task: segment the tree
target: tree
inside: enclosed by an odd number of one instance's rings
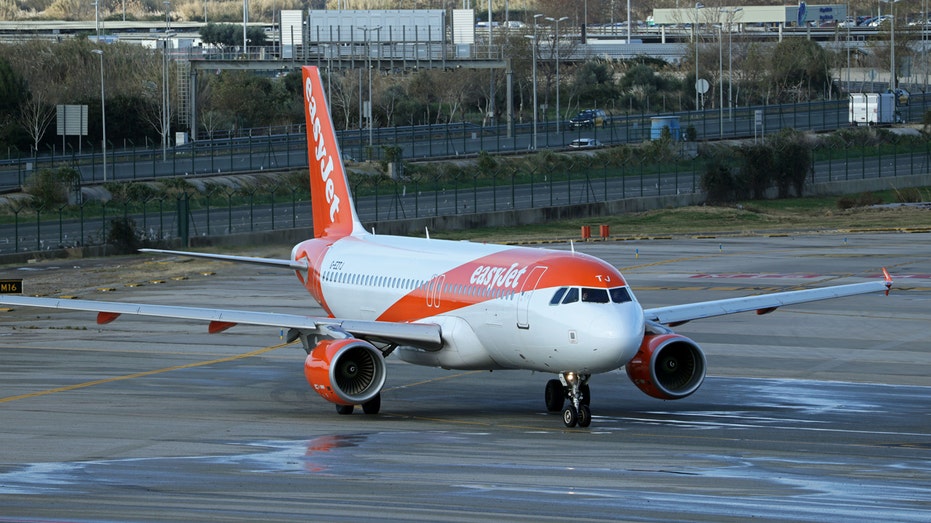
[[[735,180],[723,153],[713,153],[707,161],[701,179],[701,187],[705,191],[707,201],[713,204],[729,202],[733,200],[735,196]]]
[[[813,93],[820,94],[831,88],[830,61],[827,52],[815,41],[802,38],[789,38],[778,43],[772,53],[770,65],[771,79],[778,89],[777,93],[781,101],[796,101],[809,100],[813,98]]]
[[[80,182],[80,174],[72,168],[63,167],[56,169],[41,169],[27,179],[23,190],[32,196],[32,206],[37,209],[51,209],[67,203],[70,190]]]
[[[579,104],[588,107],[604,107],[608,101],[616,98],[619,93],[613,79],[613,72],[606,62],[591,60],[585,62],[576,69],[571,89]]]
[[[811,148],[804,140],[804,135],[799,131],[792,129],[784,129],[773,139],[774,155],[774,180],[778,189],[780,198],[789,198],[789,188],[795,189],[796,196],[802,197],[805,183],[813,168],[813,153]]]
[[[201,29],[200,33],[202,41],[206,44],[214,45],[221,48],[234,48],[243,44],[243,36],[242,25],[228,24],[217,24],[209,23]],[[262,46],[267,45],[267,38],[262,28],[258,27],[249,27],[246,31],[247,46]]]
[[[773,173],[775,169],[775,156],[773,148],[766,144],[753,144],[738,147],[738,153],[741,159],[741,165],[738,178],[735,180],[739,185],[748,188],[753,199],[764,199],[766,190],[771,186],[773,179]]]

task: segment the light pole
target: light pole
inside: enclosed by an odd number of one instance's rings
[[[247,35],[248,13],[248,0],[243,0],[243,55],[246,55],[247,49]]]
[[[532,146],[533,151],[537,149],[537,108],[538,104],[537,91],[537,60],[536,56],[537,38],[537,20],[544,15],[536,13],[533,17],[533,35],[531,39],[532,45],[532,80],[533,94],[532,98],[533,102],[532,123],[533,123]]]
[[[724,119],[723,115],[724,111],[724,88],[723,65],[723,25],[719,24],[718,30],[719,34],[719,135],[723,138],[724,127],[723,123]]]
[[[559,52],[559,40],[560,36],[559,29],[559,22],[567,20],[569,18],[565,16],[558,19],[548,17],[545,19],[555,23],[555,37],[553,43],[555,52],[556,70],[555,68],[556,78],[556,132],[559,133],[560,129],[561,114],[560,109],[560,85]]]
[[[373,146],[373,122],[372,99],[372,76],[371,51],[369,35],[369,31],[373,30],[377,31],[381,29],[381,26],[372,27],[366,26],[357,27],[364,32],[366,48],[368,75],[368,106],[365,117],[366,115],[368,117],[369,139],[369,147]]]
[[[163,74],[162,97],[162,141],[163,161],[167,161],[167,149],[169,141],[170,131],[170,88],[168,71],[169,67],[168,53],[171,34],[170,31],[170,20],[169,16],[170,8],[170,2],[166,0],[162,3],[165,5],[166,29],[163,50]]]
[[[728,59],[729,63],[728,74],[728,98],[729,120],[733,122],[733,96],[732,85],[733,81],[732,56],[732,38],[734,19],[736,14],[744,9],[742,8],[731,8],[722,10],[727,13],[729,42],[729,48]]]
[[[99,12],[99,1],[97,2],[93,2],[92,4],[95,8],[95,19],[96,37],[99,45],[100,37]]]
[[[91,52],[99,55],[100,59],[100,74],[101,96],[102,133],[103,173],[103,181],[107,182],[107,151],[106,146],[107,144],[106,129],[105,92],[104,85],[103,50],[99,49],[93,49]]]
[[[699,111],[699,95],[700,97],[699,88],[699,47],[698,14],[698,10],[703,8],[703,4],[700,2],[696,2],[694,13],[695,15],[692,30],[694,36],[695,56],[695,110]]]
[[[896,87],[896,74],[895,51],[895,14],[894,5],[900,0],[880,0],[890,4],[891,25],[890,26],[890,83],[889,81],[890,90],[894,91]]]

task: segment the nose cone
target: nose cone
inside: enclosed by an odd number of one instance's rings
[[[589,326],[587,339],[591,343],[593,352],[597,357],[597,362],[593,360],[590,372],[605,372],[616,369],[624,365],[635,356],[642,342],[645,327],[642,308],[638,302],[633,301],[619,304],[612,304],[592,314],[592,320]]]

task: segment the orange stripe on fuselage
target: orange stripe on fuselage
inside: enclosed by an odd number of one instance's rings
[[[621,274],[617,269],[603,261],[587,255],[523,248],[516,248],[499,252],[470,261],[444,273],[436,275],[429,284],[420,287],[409,293],[393,304],[376,319],[383,321],[413,321],[454,311],[461,308],[496,299],[515,299],[510,297],[531,289],[524,289],[525,282],[534,267],[547,267],[536,288],[549,288],[567,286],[606,288],[621,286],[626,284]]]

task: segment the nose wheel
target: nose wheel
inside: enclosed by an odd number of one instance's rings
[[[548,412],[557,412],[562,411],[563,419],[565,426],[570,428],[578,426],[583,428],[589,426],[591,422],[590,399],[590,388],[587,382],[591,375],[582,375],[570,372],[560,374],[560,379],[553,379],[548,381],[545,390],[545,401]]]

